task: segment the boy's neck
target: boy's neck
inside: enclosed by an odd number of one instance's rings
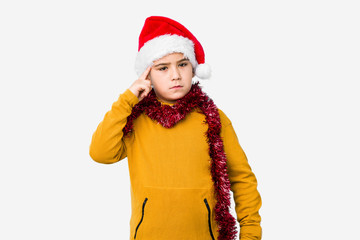
[[[156,97],[157,100],[163,105],[167,105],[171,106],[175,104],[176,102],[176,101],[173,103],[167,102],[163,100],[159,99],[161,98]]]

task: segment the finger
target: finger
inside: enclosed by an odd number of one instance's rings
[[[141,79],[150,80],[148,79],[147,78],[150,72],[151,68],[151,66],[149,66],[142,74],[140,77],[140,79]]]
[[[140,95],[139,99],[140,101],[146,97],[146,93],[145,95],[144,92]]]
[[[150,80],[139,80],[140,83],[139,86],[141,89],[141,91],[146,91],[147,89],[148,93],[151,89],[151,84]]]
[[[146,83],[142,83],[138,85],[138,92],[140,93],[146,91],[149,87],[150,86]],[[144,79],[143,81],[145,81]]]
[[[146,80],[142,80],[140,84],[139,82],[139,87],[140,91],[145,91],[151,88],[151,84],[150,81]]]
[[[147,96],[146,92],[145,91],[141,93],[139,99],[141,100]]]
[[[150,93],[151,89],[151,87],[150,87],[144,90],[145,97],[146,96]]]
[[[149,89],[151,89],[151,81],[149,80],[145,80],[144,85],[145,83],[145,86]]]
[[[150,87],[146,87],[146,89],[145,87],[140,95],[140,98],[143,98],[147,96],[151,90],[151,88]]]

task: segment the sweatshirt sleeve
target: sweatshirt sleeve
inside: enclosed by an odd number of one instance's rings
[[[231,185],[231,189],[233,193],[235,204],[235,208],[237,215],[237,219],[240,225],[240,240],[260,240],[262,235],[262,229],[260,225],[261,219],[259,212],[261,205],[261,198],[257,188],[257,180],[249,164],[246,156],[238,141],[238,139],[231,123],[229,119],[220,110],[220,114],[222,123],[222,130],[221,135],[223,139],[225,153],[227,157],[227,162],[228,174]]]
[[[125,144],[123,140],[123,129],[127,122],[127,118],[131,113],[133,106],[139,102],[137,96],[127,89],[124,93],[120,95],[117,101],[112,104],[111,110],[106,113],[103,120],[102,120],[93,134],[89,150],[89,154],[94,161],[107,164],[114,163],[126,157],[127,156]]]

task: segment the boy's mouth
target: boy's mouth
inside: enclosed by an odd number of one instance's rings
[[[177,85],[177,86],[172,87],[169,89],[173,89],[182,88],[182,86],[181,85]]]

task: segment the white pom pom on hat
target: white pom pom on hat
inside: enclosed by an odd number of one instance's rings
[[[184,54],[184,56],[188,58],[192,65],[196,76],[201,79],[208,79],[211,75],[211,69],[209,65],[205,63],[205,53],[200,43],[191,32],[179,23],[169,18],[158,16],[151,16],[146,19],[139,37],[139,43],[138,52],[135,63],[135,70],[138,76],[139,76],[145,71],[147,67],[151,66],[153,62],[171,53],[179,52]]]
[[[211,77],[211,69],[210,65],[209,65],[205,63],[201,64],[200,64],[196,67],[195,74],[196,76],[202,79],[207,79]]]

